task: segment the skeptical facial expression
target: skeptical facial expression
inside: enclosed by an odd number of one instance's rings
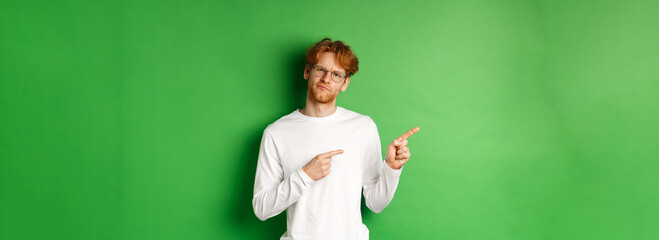
[[[349,77],[346,77],[346,72],[335,60],[335,53],[329,52],[324,52],[319,55],[318,62],[315,64],[305,66],[304,78],[308,80],[308,95],[314,100],[321,103],[331,103],[336,99],[340,91],[345,91],[349,83]]]

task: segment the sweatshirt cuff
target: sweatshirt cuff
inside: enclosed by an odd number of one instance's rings
[[[315,181],[312,179],[311,179],[301,168],[296,170],[297,173],[304,183],[306,187],[308,187],[312,185]]]
[[[398,177],[400,176],[404,167],[403,165],[400,169],[392,169],[385,161],[384,164],[384,171],[391,176]]]

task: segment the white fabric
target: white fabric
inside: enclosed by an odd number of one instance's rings
[[[370,117],[338,107],[336,112],[326,117],[311,117],[304,115],[297,110],[283,117],[271,124],[265,129],[261,144],[256,173],[253,202],[254,212],[259,219],[265,220],[287,210],[287,230],[280,239],[368,239],[368,229],[362,222],[360,209],[362,188],[367,207],[378,214],[390,203],[394,195],[402,169],[394,170],[383,162],[379,137],[377,127]],[[333,157],[331,163],[331,174],[315,182],[301,169],[316,155],[343,148],[344,153]]]

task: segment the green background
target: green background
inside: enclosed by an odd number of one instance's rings
[[[409,140],[413,157],[405,168],[394,201],[379,215],[364,209],[364,220],[374,239],[659,239],[659,13],[658,1],[312,1],[34,1],[2,0],[0,8],[0,239],[277,239],[285,230],[284,214],[261,223],[254,215],[251,205],[256,159],[263,129],[278,118],[302,106],[306,88],[303,73],[305,48],[326,36],[348,42],[361,60],[360,70],[353,78],[347,92],[340,95],[338,105],[372,117],[378,125],[383,145],[416,125],[422,130]]]

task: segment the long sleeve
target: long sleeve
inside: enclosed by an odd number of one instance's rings
[[[366,156],[364,169],[363,188],[363,193],[367,207],[374,212],[379,213],[390,203],[394,196],[402,170],[402,168],[397,170],[391,169],[382,159],[380,140],[377,128],[373,122],[371,132],[372,136],[371,141],[368,146],[368,150]]]
[[[260,220],[264,221],[269,218],[277,215],[299,200],[303,194],[314,182],[301,168],[294,171],[289,176],[284,176],[284,173],[274,139],[268,131],[265,129],[262,140],[258,160],[255,179],[254,194],[252,203],[255,214]]]

